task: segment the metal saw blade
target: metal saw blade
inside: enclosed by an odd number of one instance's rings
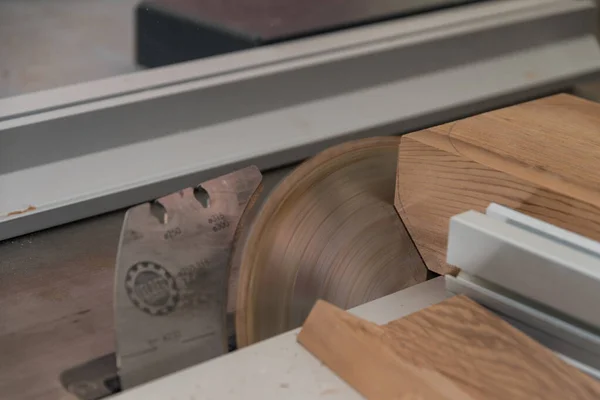
[[[267,199],[254,221],[252,228],[241,250],[240,273],[236,315],[236,331],[238,346],[245,346],[297,327],[302,324],[317,299],[323,299],[346,309],[427,280],[427,269],[393,205],[399,137],[388,137],[359,140],[332,147],[302,164],[283,180]]]
[[[234,240],[244,212],[254,200],[261,182],[261,173],[253,166],[202,183],[197,189],[187,188],[156,200],[164,211],[160,219],[152,213],[152,205],[147,203],[129,209],[125,218],[120,242],[115,279],[115,327],[117,342],[116,360],[122,389],[127,389],[178,370],[224,354],[227,350],[226,308],[228,297],[229,266]]]

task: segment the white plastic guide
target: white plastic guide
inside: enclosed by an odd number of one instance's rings
[[[488,206],[485,214],[497,220],[506,222],[506,223],[529,231],[533,233],[547,238],[557,243],[560,243],[577,250],[585,252],[595,257],[600,256],[600,243],[583,236],[558,227],[503,206],[493,203]]]
[[[600,262],[599,243],[497,205],[492,205],[486,215],[473,211],[469,211],[451,218],[447,257],[448,263],[459,267],[463,272],[503,288],[593,327],[600,329],[600,314],[597,310],[597,305],[600,301]]]

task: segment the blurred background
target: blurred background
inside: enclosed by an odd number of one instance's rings
[[[459,0],[381,0],[373,1],[351,0],[241,0],[0,0],[0,98],[129,73],[145,68],[170,64],[327,31],[439,8],[449,7],[475,1]],[[600,84],[590,83],[576,89],[582,96],[600,99]]]
[[[134,9],[139,0],[0,0],[0,97],[4,97],[128,73],[137,70],[134,58]]]

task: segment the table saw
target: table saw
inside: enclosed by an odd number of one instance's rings
[[[585,1],[530,0],[477,3],[111,79],[0,100],[0,238],[5,239],[0,246],[0,393],[7,398],[102,398],[126,388],[121,398],[351,397],[359,395],[295,343],[294,328],[300,326],[317,298],[324,298],[379,324],[408,314],[448,297],[447,285],[494,309],[482,295],[489,286],[449,281],[471,261],[447,261],[449,219],[470,209],[482,212],[494,202],[597,241],[595,196],[592,151],[596,104],[564,95],[526,103],[526,109],[500,108],[564,90],[600,71],[600,54],[594,34],[593,3]],[[483,173],[458,181],[496,182],[476,196],[463,196],[471,187],[451,185],[450,168],[461,163]],[[486,141],[501,150],[508,136],[526,150],[514,156],[533,168],[523,168],[480,150]],[[537,152],[555,160],[564,154],[578,152],[567,165],[580,162],[583,167],[568,174],[526,157]],[[496,108],[460,126],[482,136],[472,140],[446,141],[445,137],[461,137],[452,121]],[[571,147],[568,136],[586,132],[586,146]],[[196,321],[209,319],[215,328],[204,331]],[[594,366],[570,356],[591,375]],[[510,195],[501,195],[502,182],[509,182]],[[456,165],[437,162],[467,156]],[[215,280],[201,291],[194,282]],[[540,134],[561,127],[544,141]],[[187,314],[189,327],[177,330]]]

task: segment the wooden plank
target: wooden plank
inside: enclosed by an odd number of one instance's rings
[[[398,165],[397,187],[395,205],[420,253],[429,269],[442,274],[453,272],[453,267],[446,264],[446,254],[449,220],[453,216],[469,210],[474,210],[484,213],[487,206],[494,202],[593,239],[600,240],[600,209],[563,193],[553,191],[517,177],[481,164],[462,156],[433,147],[406,136],[402,142]]]
[[[456,296],[403,318],[390,322],[385,328],[391,343],[417,367],[432,367],[454,382],[475,399],[497,400],[533,400],[596,399],[600,398],[600,383],[560,359],[549,350],[492,313],[465,296]]]
[[[298,337],[299,342],[360,393],[369,398],[467,399],[480,400],[585,399],[600,399],[600,383],[559,359],[552,352],[474,302],[463,296],[456,296],[447,300],[381,327],[355,317],[324,302],[319,302],[311,313]]]
[[[298,336],[298,341],[338,375],[364,396],[370,399],[406,399],[441,400],[465,400],[471,398],[459,389],[456,385],[430,367],[419,368],[412,365],[399,354],[395,353],[389,345],[383,328],[354,316],[320,299],[315,305]]]
[[[479,115],[407,135],[402,138],[399,153],[395,205],[429,269],[442,274],[454,272],[454,268],[445,263],[449,217],[470,210],[484,212],[489,203],[495,202],[593,239],[600,240],[600,178],[596,172],[600,162],[600,105],[566,95],[559,95]]]
[[[600,163],[600,104],[565,94],[560,94],[467,118],[445,126],[446,131],[441,133],[448,135],[455,149],[461,154],[477,162],[503,171],[552,190],[565,193],[580,200],[596,205],[600,205],[600,176],[597,172],[597,167]]]

